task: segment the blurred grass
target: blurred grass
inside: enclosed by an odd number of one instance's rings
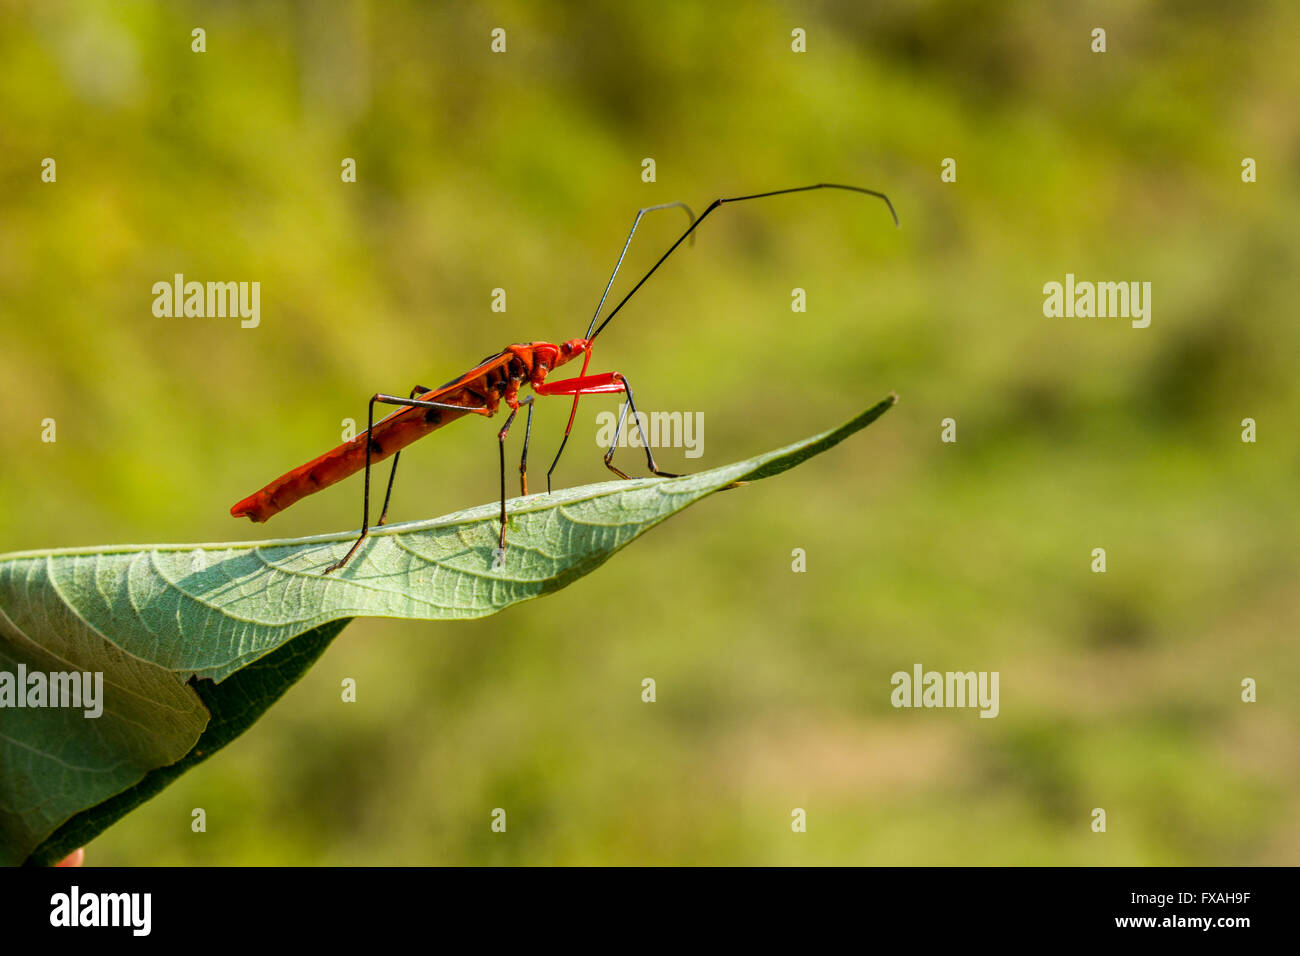
[[[0,442],[0,544],[6,550],[113,542],[246,539],[228,505],[332,444],[372,392],[438,384],[508,342],[581,335],[637,207],[832,179],[887,190],[904,221],[898,232],[875,202],[825,193],[725,208],[643,289],[602,338],[594,366],[625,371],[644,407],[705,412],[705,458],[664,451],[664,467],[716,465],[830,426],[890,387],[903,399],[884,424],[809,468],[727,496],[660,530],[576,587],[485,621],[454,625],[357,622],[259,727],[91,845],[90,863],[989,863],[1200,864],[1300,862],[1297,660],[1297,351],[1300,14],[1290,3],[904,4],[594,4],[564,16],[524,2],[430,7],[417,3],[27,4],[0,1]],[[413,448],[394,496],[394,515],[425,518],[494,497],[492,430],[469,423]],[[919,661],[927,668],[1001,670],[1002,716],[891,709],[888,676]],[[196,280],[260,280],[263,324],[152,317],[150,285],[179,271]],[[1064,276],[1152,281],[1153,323],[1043,318],[1041,286]],[[355,527],[360,491],[349,483],[275,518],[277,537]],[[589,400],[558,478],[571,485],[602,477],[591,416],[616,402]],[[681,228],[675,214],[645,220],[615,294],[629,287]],[[537,407],[535,481],[562,431],[564,402]],[[1243,676],[1259,679],[1260,703],[1239,703]],[[508,809],[508,836],[488,832],[492,807]],[[1107,27],[1109,53],[1089,53],[1089,30]],[[1089,573],[1089,551],[1107,547],[1109,573]],[[958,444],[938,442],[940,419],[958,420]],[[794,806],[809,810],[809,833],[790,835]],[[1259,183],[1240,182],[1242,156],[1259,160]],[[1110,814],[1104,838],[1087,829],[1094,806]],[[58,184],[38,181],[43,156],[57,158]],[[357,158],[359,183],[339,182],[342,157]],[[793,287],[808,290],[808,315],[788,311]],[[208,833],[190,834],[192,807],[208,809]],[[789,52],[792,27],[808,30],[808,54]],[[358,679],[358,703],[338,702],[343,677]],[[508,29],[508,53],[488,52],[494,26]],[[1239,442],[1245,416],[1259,421],[1259,444]],[[958,183],[938,181],[943,157],[958,159]],[[808,573],[790,573],[791,548],[808,550]],[[207,29],[208,53],[190,53],[192,27]],[[658,680],[658,703],[640,703],[643,677]],[[489,311],[492,288],[508,290],[508,313]],[[58,420],[58,442],[39,442],[44,417]],[[644,156],[657,159],[658,182],[639,181]]]

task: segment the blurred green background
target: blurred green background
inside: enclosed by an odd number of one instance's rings
[[[357,621],[251,732],[90,844],[89,864],[653,863],[1226,864],[1300,862],[1298,442],[1300,11],[1294,4],[1056,3],[600,3],[556,10],[537,3],[20,3],[0,1],[0,549],[11,550],[119,542],[248,540],[355,528],[360,479],[304,501],[263,529],[230,518],[230,504],[333,445],[372,393],[440,383],[509,342],[581,335],[637,207],[832,180],[888,191],[904,223],[896,232],[876,201],[826,192],[723,207],[610,325],[592,367],[626,372],[644,408],[705,413],[704,458],[663,450],[661,465],[698,471],[832,427],[895,388],[899,407],[846,445],[783,477],[708,500],[557,595],[469,624]],[[395,520],[427,518],[495,497],[495,427],[470,420],[412,448],[394,497]],[[1001,672],[1001,716],[891,708],[889,675],[913,667]],[[153,317],[151,285],[180,272],[195,280],[261,281],[261,324]],[[1065,277],[1152,282],[1153,323],[1043,317],[1042,285]],[[604,479],[593,418],[617,399],[587,399],[558,478],[566,486]],[[625,291],[683,227],[676,211],[647,218],[617,288]],[[564,400],[538,403],[533,475],[540,482],[568,408]],[[1107,548],[1109,572],[1090,573],[1092,548]],[[1243,677],[1259,681],[1259,703],[1240,702]],[[494,807],[508,810],[508,834],[489,832]],[[808,810],[808,833],[790,833],[793,807]],[[1090,832],[1092,807],[1107,809],[1108,833]],[[1090,52],[1092,28],[1107,28],[1108,53]],[[792,288],[807,289],[807,315],[791,313]],[[209,832],[190,833],[190,809],[202,806]],[[358,680],[358,703],[339,701],[344,677]],[[342,158],[356,158],[358,183],[340,182]],[[658,703],[641,703],[642,678],[657,679]],[[1241,182],[1242,157],[1258,161],[1258,183]],[[57,159],[57,184],[39,181],[45,156]],[[1258,443],[1241,442],[1242,418],[1258,421]],[[192,28],[207,30],[207,53],[190,52]],[[957,444],[938,440],[945,417],[957,420]],[[494,27],[507,30],[507,53],[489,51]],[[508,312],[490,311],[493,288],[507,289]],[[939,181],[944,157],[957,159],[957,182]],[[641,181],[642,158],[657,160],[657,183]],[[794,547],[807,550],[807,573],[791,573]],[[791,52],[793,28],[807,30],[807,53]],[[40,441],[42,419],[57,420],[57,442]]]

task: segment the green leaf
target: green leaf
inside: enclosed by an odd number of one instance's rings
[[[74,815],[45,840],[28,858],[28,864],[53,865],[92,839],[135,807],[154,796],[187,770],[206,759],[236,738],[250,726],[306,672],[350,619],[339,619],[297,637],[218,684],[209,680],[196,680],[191,686],[211,716],[197,744],[181,759],[174,763],[152,769],[135,785],[88,809]]]
[[[90,719],[78,708],[0,706],[0,864],[51,863],[83,843],[244,731],[304,673],[349,619],[364,615],[440,620],[481,617],[569,585],[648,529],[713,492],[780,473],[836,444],[882,415],[897,399],[893,394],[839,428],[754,458],[683,478],[619,480],[510,501],[505,560],[498,562],[499,505],[485,505],[430,521],[385,526],[374,531],[347,567],[329,576],[321,573],[350,547],[352,534],[239,544],[123,546],[0,555],[0,680],[5,673],[102,672],[102,715]]]

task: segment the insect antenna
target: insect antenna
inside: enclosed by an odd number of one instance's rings
[[[715,199],[697,219],[683,203],[670,203],[645,208],[639,211],[585,336],[589,342],[593,342],[614,317],[681,244],[689,239],[693,243],[695,230],[714,210],[725,204],[821,189],[836,189],[859,193],[881,199],[886,205],[897,228],[901,224],[891,201],[883,192],[850,185],[830,183],[817,183],[810,185],[770,191],[754,194]],[[596,324],[613,282],[622,264],[632,237],[645,211],[681,205],[691,217],[690,225],[598,325]],[[548,492],[551,487],[551,477],[562,455],[575,420],[579,395],[575,395],[569,418],[561,444],[547,474]],[[585,354],[581,375],[586,374],[591,355],[590,347]]]
[[[901,224],[889,198],[882,192],[855,186],[830,183],[819,183],[810,185],[741,196],[720,198],[713,201],[698,218],[693,221],[687,229],[623,298],[596,328],[585,337],[593,341],[621,309],[666,260],[695,230],[714,210],[724,204],[827,188],[855,192],[879,198],[886,204],[897,228]]]
[[[589,337],[603,308],[613,283],[622,265],[633,237],[643,216],[648,212],[670,208],[679,207],[685,210],[692,228],[696,220],[692,210],[683,202],[675,201],[642,208],[638,211],[612,273],[603,292],[585,336]]]
[[[609,279],[596,308],[584,338],[589,336],[599,317],[613,284],[624,261],[631,242],[644,215],[649,212],[680,206],[687,213],[689,222],[693,225],[696,220],[692,210],[683,202],[675,201],[642,208],[638,211]],[[547,475],[548,491],[550,490],[551,476],[561,456],[575,421],[580,395],[575,393],[563,439]],[[580,375],[586,375],[590,362],[591,354],[589,349],[585,354],[582,369]]]

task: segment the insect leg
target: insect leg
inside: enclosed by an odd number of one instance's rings
[[[650,444],[635,408],[632,391],[624,375],[618,372],[610,372],[542,384],[534,389],[535,393],[543,396],[572,394],[576,395],[626,393],[628,400],[622,409],[610,447],[605,456],[605,464],[612,471],[624,478],[630,477],[612,465],[612,459],[629,407],[633,414],[646,452],[649,470],[654,474],[663,477],[680,477],[680,475],[659,469],[654,459]]]
[[[534,387],[534,393],[541,396],[602,394],[619,393],[625,391],[625,385],[620,373],[612,372],[593,375],[585,375],[573,378],[555,381],[549,381]]]
[[[526,421],[525,433],[521,457],[520,466],[521,496],[527,496],[527,459],[531,433],[531,424],[533,413],[533,396],[529,396],[520,403],[528,405],[528,413]]]
[[[377,527],[385,524],[395,477],[396,470],[400,457],[400,449],[394,456],[380,517],[377,522]],[[409,397],[414,398],[416,394],[432,391],[428,387],[417,385],[412,390]]]
[[[528,424],[526,428],[524,458],[521,462],[520,471],[522,476],[524,472],[527,449],[528,431],[530,433],[533,396],[529,396],[513,408],[498,434],[499,447],[501,508],[501,527],[499,543],[500,550],[504,552],[507,521],[506,508],[506,494],[504,444],[517,413],[519,405],[528,404]],[[526,478],[523,493],[526,494]]]
[[[345,566],[356,552],[369,533],[369,499],[372,450],[375,442],[372,436],[374,423],[373,418],[375,402],[401,406],[445,409],[487,415],[492,414],[486,409],[470,408],[455,404],[420,400],[378,393],[371,397],[368,407],[368,425],[366,433],[366,460],[364,472],[363,511],[362,529],[359,536],[342,559],[325,569],[323,573],[329,574]]]
[[[560,446],[554,459],[547,473],[547,492],[551,492],[552,474],[557,466],[563,451],[567,443],[573,419],[576,415],[578,396],[575,395],[570,417],[570,425],[567,427]]]
[[[656,463],[641,419],[635,408],[632,390],[625,377],[619,373],[615,373],[623,385],[627,396],[627,402],[621,410],[620,415],[611,444],[604,457],[605,466],[615,473],[626,479],[628,476],[612,464],[612,459],[618,444],[620,434],[626,414],[630,409],[637,426],[641,441],[645,449],[649,469],[653,474],[663,477],[680,477],[680,475],[660,470]]]

